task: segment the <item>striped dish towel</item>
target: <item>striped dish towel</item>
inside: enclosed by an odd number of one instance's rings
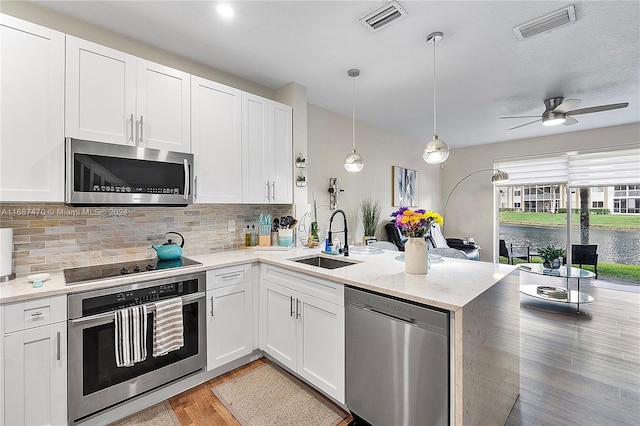
[[[165,355],[169,352],[180,348],[184,345],[183,332],[182,298],[174,298],[164,301],[155,302],[154,330],[153,339],[153,356],[157,357]]]
[[[128,367],[145,360],[147,355],[146,344],[147,320],[147,310],[145,305],[140,305],[119,310],[115,312],[115,355],[117,367]]]

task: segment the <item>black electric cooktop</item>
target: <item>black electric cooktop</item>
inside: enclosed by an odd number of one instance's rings
[[[170,260],[148,259],[128,262],[64,269],[64,274],[67,286],[101,279],[133,274],[138,275],[149,273],[162,270],[201,265],[201,263],[184,257],[178,259]]]

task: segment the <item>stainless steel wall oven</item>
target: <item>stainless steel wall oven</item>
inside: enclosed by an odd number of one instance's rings
[[[75,422],[144,393],[204,370],[206,366],[205,293],[206,286],[205,273],[201,272],[127,285],[75,293],[68,296],[68,355],[69,359],[68,392],[68,409],[70,422]],[[130,367],[117,367],[115,356],[115,334],[114,311],[127,307],[147,303],[148,315],[146,341],[148,354],[145,360]],[[177,350],[156,358],[151,355],[153,332],[153,302],[181,296],[183,306],[184,346]]]

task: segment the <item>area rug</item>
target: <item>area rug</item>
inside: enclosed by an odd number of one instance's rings
[[[266,364],[246,374],[210,389],[243,426],[291,425],[322,426],[335,426],[348,416],[348,415],[302,382],[279,368],[270,364]]]
[[[157,404],[122,420],[112,425],[113,426],[179,426],[180,423],[173,412],[167,400],[165,402]]]

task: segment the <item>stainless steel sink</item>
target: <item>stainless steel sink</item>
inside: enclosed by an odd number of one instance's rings
[[[320,256],[312,256],[308,257],[293,259],[289,259],[298,263],[303,263],[308,265],[315,266],[327,269],[334,269],[343,267],[355,264],[356,262],[352,262]]]

